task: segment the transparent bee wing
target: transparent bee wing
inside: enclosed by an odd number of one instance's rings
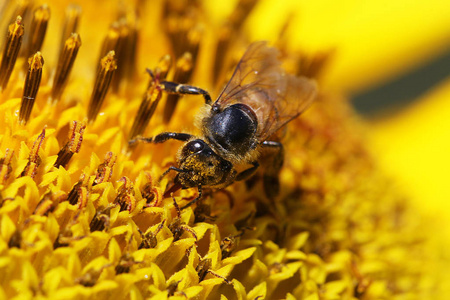
[[[242,103],[250,106],[257,116],[258,122],[257,137],[262,142],[287,123],[298,116],[311,104],[315,97],[317,88],[315,81],[302,77],[286,74],[278,59],[279,53],[277,49],[267,46],[267,42],[256,42],[251,44],[241,59],[236,68],[233,75],[213,105],[213,108],[221,110],[230,105],[237,103]]]

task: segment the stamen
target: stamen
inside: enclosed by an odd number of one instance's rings
[[[80,178],[80,179],[72,188],[68,195],[67,200],[71,205],[75,205],[78,201],[79,196],[81,187],[85,186],[84,185],[83,183],[85,182],[86,177],[84,173],[83,173]]]
[[[296,75],[309,77],[310,78],[320,78],[324,69],[326,69],[328,63],[330,62],[331,58],[334,54],[333,50],[328,50],[330,51],[318,52],[312,56],[300,55],[298,62],[298,69]]]
[[[122,255],[118,263],[115,268],[116,275],[122,274],[125,273],[129,273],[132,265],[139,263],[139,261],[135,261],[135,260],[131,254],[127,253],[126,253]]]
[[[147,179],[148,177],[148,181],[141,189],[141,195],[144,200],[145,198],[146,204],[145,202],[145,207],[158,207],[162,198],[161,192],[157,187],[153,186],[153,180],[152,176],[148,173],[146,171]]]
[[[166,1],[165,4],[163,14],[163,27],[172,45],[172,49],[175,57],[180,57],[186,50],[194,54],[189,47],[190,42],[189,32],[194,29],[198,22],[199,12],[199,8],[192,5],[191,3],[185,2],[181,5],[177,2]]]
[[[116,197],[114,201],[114,203],[119,204],[120,208],[120,212],[121,211],[127,210],[131,212],[136,206],[136,200],[135,196],[134,187],[130,179],[125,176],[119,180],[124,182],[124,183],[120,188]]]
[[[188,82],[191,76],[193,68],[193,64],[192,57],[191,53],[185,52],[182,57],[179,58],[176,63],[176,68],[173,80],[174,82],[182,84]],[[175,94],[169,94],[167,97],[166,104],[164,108],[163,121],[168,124],[174,112],[179,99],[181,95]]]
[[[103,42],[101,51],[100,52],[99,60],[100,60],[111,51],[117,52],[117,46],[119,42],[121,28],[121,24],[117,21],[111,24],[107,34]]]
[[[216,84],[221,83],[222,77],[229,67],[227,63],[228,58],[226,54],[229,53],[229,49],[232,38],[239,34],[242,26],[258,1],[259,0],[240,0],[233,12],[228,19],[226,23],[222,28],[219,34],[219,41],[217,45],[215,58],[214,65],[214,83]]]
[[[150,231],[144,234],[138,227],[138,230],[141,235],[141,242],[138,247],[138,249],[149,249],[154,248],[156,247],[158,243],[157,236],[158,234],[164,226],[164,224],[166,220],[162,220],[162,221],[154,232]]]
[[[107,208],[103,209],[98,208],[96,214],[94,217],[91,221],[89,226],[90,228],[90,232],[99,231],[103,231],[104,229],[108,230],[110,226],[110,212],[113,207],[114,206],[108,206]]]
[[[78,283],[86,287],[93,287],[96,283],[104,269],[108,268],[109,267],[113,265],[111,264],[107,264],[100,267],[102,268],[96,269],[90,269],[86,272],[80,277],[75,279],[75,283]]]
[[[149,83],[147,90],[144,96],[133,124],[129,136],[130,140],[142,134],[145,130],[150,121],[159,102],[161,98],[162,94],[159,88],[159,82],[164,80],[170,68],[171,64],[171,59],[169,55],[165,55],[160,61],[157,67],[154,71]],[[137,144],[133,144],[128,146],[131,148]]]
[[[66,41],[72,34],[73,33],[77,32],[79,20],[81,12],[81,7],[75,4],[71,4],[67,7],[64,20],[64,24],[61,38],[59,50],[60,56],[65,46]]]
[[[168,297],[170,297],[180,295],[185,296],[183,297],[188,298],[186,294],[182,291],[177,291],[179,283],[183,280],[181,278],[180,280],[172,282],[167,286],[167,293]],[[177,295],[174,294],[177,293]]]
[[[28,33],[28,38],[26,50],[25,57],[27,57],[38,51],[41,51],[41,49],[45,36],[49,19],[50,19],[50,10],[47,4],[45,4],[35,9],[29,32]]]
[[[79,210],[85,208],[87,204],[88,198],[88,192],[86,187],[81,187],[79,193],[78,208]]]
[[[69,193],[67,199],[68,202],[72,205],[74,205],[78,203],[78,208],[80,209],[84,208],[87,203],[87,189],[89,178],[89,177],[84,174],[82,174],[78,182],[74,185],[72,189]]]
[[[205,259],[200,259],[200,260],[196,268],[197,274],[198,272],[199,281],[203,281],[208,273],[214,276],[223,280],[228,284],[230,285],[231,283],[229,280],[215,272],[211,270],[212,264],[212,259],[208,258],[203,258]]]
[[[96,177],[94,181],[92,186],[94,186],[103,182],[107,182],[111,179],[113,171],[113,168],[115,164],[117,156],[112,152],[108,152],[105,156],[105,159],[103,163],[98,166],[96,173]]]
[[[218,40],[213,67],[213,81],[216,85],[222,80],[224,65],[228,51],[231,36],[233,35],[231,26],[228,24],[220,29],[218,36]]]
[[[177,214],[177,217],[173,218],[171,223],[168,226],[169,230],[172,232],[174,240],[175,241],[179,240],[185,231],[189,232],[195,239],[197,242],[198,238],[197,235],[194,230],[187,225],[186,224],[181,218],[181,211],[173,195],[173,193],[171,193],[171,197],[172,197]]]
[[[62,147],[58,154],[57,159],[54,165],[57,169],[61,166],[65,167],[73,155],[73,154],[78,153],[81,147],[81,144],[83,140],[83,134],[86,126],[83,122],[73,121],[70,125],[69,137],[69,141]]]
[[[8,31],[6,42],[0,67],[0,90],[6,89],[9,80],[15,64],[21,45],[24,32],[24,28],[22,24],[22,19],[19,15],[15,22],[9,26]]]
[[[89,122],[95,121],[105,97],[111,82],[114,72],[117,68],[117,64],[114,51],[110,51],[106,56],[102,58],[98,72],[96,78],[93,91],[88,108],[88,118]]]
[[[127,40],[125,41],[125,45],[124,50],[119,60],[123,61],[123,65],[122,69],[123,69],[121,78],[126,78],[129,82],[133,81],[135,74],[137,57],[138,39],[139,39],[138,32],[139,34],[138,27],[138,22],[137,15],[133,15],[131,19],[128,22],[128,31]]]
[[[87,236],[81,235],[77,236],[73,236],[73,233],[71,229],[72,226],[78,223],[78,218],[80,214],[80,211],[77,211],[77,212],[73,219],[70,220],[65,226],[60,229],[58,235],[53,244],[53,249],[56,249],[62,247],[67,247],[69,246],[71,242],[75,241],[80,240],[86,237]]]
[[[12,235],[8,243],[8,248],[21,248],[22,240],[22,232],[18,229],[16,229]]]
[[[45,138],[45,127],[34,143],[31,149],[27,164],[22,172],[19,177],[28,176],[32,178],[36,177],[38,167],[39,167],[42,161],[38,153]]]
[[[124,69],[126,66],[127,59],[125,55],[125,49],[129,40],[130,29],[125,19],[121,19],[119,22],[119,34],[116,46],[112,49],[115,51],[118,63],[118,71],[115,72],[115,76],[113,77],[112,86],[112,91],[116,94],[119,90],[120,83],[124,75]]]
[[[1,185],[5,184],[9,177],[12,171],[11,160],[14,152],[15,151],[8,148],[7,148],[5,152],[5,157],[0,159],[0,185]]]
[[[258,0],[240,0],[238,4],[229,18],[229,23],[235,31],[239,31],[246,20],[248,16],[253,9],[256,4],[257,4]]]
[[[17,16],[21,16],[23,20],[26,19],[28,12],[30,8],[30,0],[17,0],[15,1],[3,1],[5,4],[0,9],[0,27],[2,30],[8,26],[16,20]],[[0,43],[2,47],[0,47],[2,49],[5,41],[1,39]]]
[[[215,221],[217,218],[217,216],[213,215],[211,215],[211,205],[207,204],[201,204],[199,203],[194,210],[194,214],[195,218],[194,223],[204,222],[211,221]]]
[[[55,194],[53,192],[49,192],[45,194],[37,205],[33,213],[35,215],[43,216],[47,216],[49,212],[52,212],[57,206],[65,196],[61,191],[60,191]]]
[[[132,14],[119,20],[119,34],[117,42],[113,48],[109,49],[115,51],[118,62],[117,72],[115,73],[112,84],[113,93],[117,93],[119,91],[120,85],[125,79],[132,79],[132,76],[134,73],[136,57],[137,39],[137,25],[136,15]]]
[[[62,94],[73,66],[76,57],[79,49],[81,45],[81,41],[80,36],[76,33],[72,33],[71,37],[66,40],[64,47],[60,55],[53,83],[52,94],[52,100],[55,102],[59,100]]]
[[[196,61],[198,54],[201,39],[202,39],[204,32],[203,27],[199,25],[198,25],[191,28],[188,33],[188,50],[185,52],[190,52],[192,56],[192,61]]]
[[[30,57],[28,61],[29,67],[25,82],[19,115],[19,120],[22,124],[26,124],[30,117],[32,109],[34,104],[41,80],[42,74],[42,70],[44,63],[43,57],[40,52],[38,52],[31,57]]]
[[[245,231],[242,231],[235,235],[230,235],[221,240],[220,245],[222,257],[221,256],[222,260],[229,257],[232,253],[237,247],[237,238],[242,236],[243,235]]]

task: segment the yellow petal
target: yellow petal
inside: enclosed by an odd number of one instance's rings
[[[411,195],[416,202],[418,206],[430,213],[446,212],[450,210],[450,202],[445,200],[450,198],[450,191],[446,188],[448,183],[446,166],[450,166],[450,157],[447,152],[450,147],[450,108],[448,101],[450,94],[450,80],[426,95],[415,104],[394,117],[376,122],[371,126],[371,139],[373,152],[378,153],[377,157],[382,167],[388,172],[400,178],[404,191]]]

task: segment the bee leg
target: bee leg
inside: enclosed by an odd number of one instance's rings
[[[282,144],[278,142],[272,141],[264,141],[262,144],[264,148],[267,148],[275,152],[271,155],[271,159],[269,165],[265,169],[263,177],[264,190],[268,198],[271,199],[275,198],[278,194],[280,189],[279,176],[280,171],[282,167],[284,160],[284,148]]]
[[[239,173],[236,177],[236,181],[239,181],[247,179],[251,177],[256,171],[260,164],[256,161],[255,161],[251,163],[253,166]]]
[[[185,205],[182,208],[181,206],[181,210],[185,209],[185,208],[189,207],[194,204],[202,198],[202,194],[203,192],[202,187],[200,184],[198,187],[198,196],[193,200],[189,202]]]
[[[185,133],[165,132],[162,133],[157,135],[153,137],[137,137],[133,139],[128,142],[130,146],[135,144],[139,142],[150,143],[162,143],[170,139],[173,139],[181,141],[187,141],[193,137],[192,135]]]
[[[178,94],[185,94],[202,95],[205,100],[205,104],[211,105],[212,101],[212,100],[208,92],[200,88],[188,85],[175,83],[176,82],[163,81],[160,83],[161,89],[169,93]]]

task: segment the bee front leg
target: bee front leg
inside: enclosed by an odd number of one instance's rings
[[[162,143],[170,139],[173,139],[181,141],[187,141],[193,137],[194,136],[186,133],[165,132],[152,137],[137,137],[133,139],[128,142],[130,146],[131,146],[139,142],[150,143]]]
[[[211,105],[212,101],[212,100],[208,92],[200,88],[184,84],[179,84],[174,82],[166,81],[162,81],[160,84],[161,89],[169,93],[178,94],[183,94],[202,95],[205,100],[205,104]]]
[[[263,177],[264,189],[266,194],[269,199],[275,198],[279,193],[280,187],[279,178],[279,174],[283,164],[284,160],[284,148],[282,144],[278,142],[272,141],[264,141],[262,144],[264,148],[271,151],[269,163],[265,169]]]

